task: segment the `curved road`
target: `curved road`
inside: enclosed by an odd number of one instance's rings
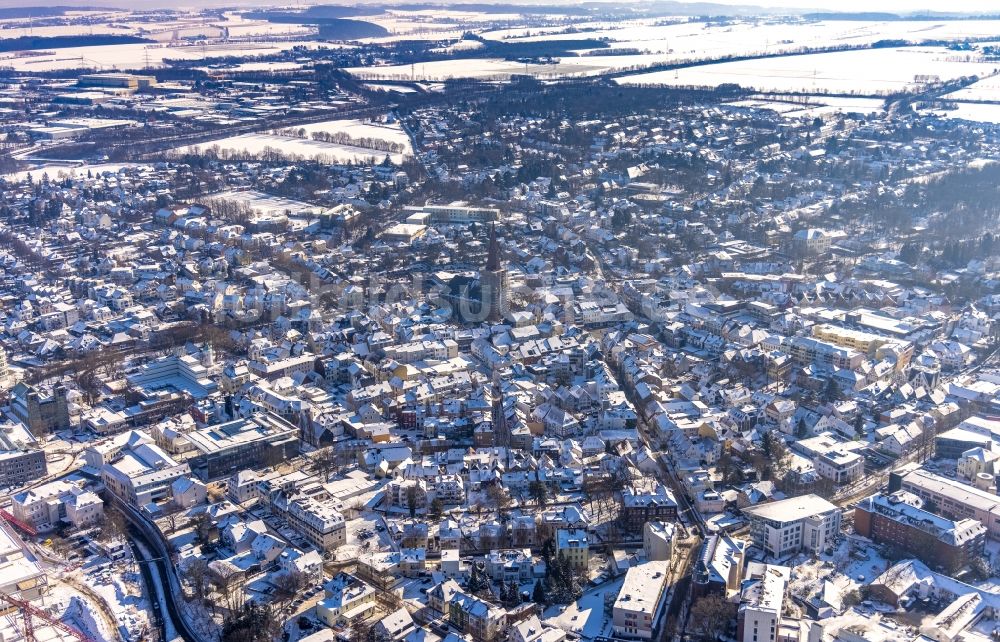
[[[188,621],[180,612],[177,600],[180,594],[180,585],[173,565],[166,550],[166,546],[153,526],[131,507],[123,502],[111,493],[106,492],[107,499],[120,509],[130,524],[129,533],[129,540],[143,573],[143,577],[147,584],[154,614],[161,626],[161,632],[165,631],[165,617],[169,617],[177,636],[185,642],[207,642],[192,629]],[[160,581],[155,583],[148,564],[155,564]],[[168,612],[156,614],[160,609],[160,596]]]

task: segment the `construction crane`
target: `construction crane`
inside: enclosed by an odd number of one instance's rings
[[[19,530],[32,537],[37,536],[37,530],[30,525],[16,518],[6,510],[0,509],[0,520],[6,521],[8,523]]]
[[[97,642],[97,640],[66,624],[26,601],[19,599],[5,593],[0,592],[0,601],[20,610],[24,624],[24,634],[25,642],[36,642],[33,625],[32,618],[36,617],[59,630],[83,642]]]

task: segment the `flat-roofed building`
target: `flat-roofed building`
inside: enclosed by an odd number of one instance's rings
[[[889,491],[905,490],[921,498],[925,506],[932,508],[933,512],[952,519],[962,519],[967,518],[977,520],[986,528],[988,537],[1000,540],[1000,496],[950,478],[939,475],[914,466],[910,466],[890,474]]]
[[[750,534],[753,544],[769,555],[779,559],[802,551],[817,552],[825,548],[840,529],[841,515],[839,508],[821,497],[811,494],[747,508],[743,511],[750,521]]]
[[[493,208],[472,207],[461,201],[457,201],[447,205],[407,206],[405,210],[411,212],[421,212],[429,214],[432,222],[448,224],[453,223],[463,224],[472,223],[482,223],[498,221],[500,217],[500,210]]]
[[[8,487],[21,485],[44,476],[47,471],[45,452],[38,446],[36,438],[25,425],[14,421],[0,425],[0,487]]]
[[[202,399],[207,397],[218,389],[218,385],[202,362],[193,355],[178,356],[172,355],[146,363],[139,371],[126,377],[130,387],[145,397],[155,397],[163,391],[180,391],[188,393],[195,399]]]
[[[14,534],[8,530],[9,526],[4,520],[0,520],[0,592],[18,597],[24,600],[33,600],[41,596],[47,590],[47,575],[36,562],[26,556],[21,544]]]
[[[132,90],[143,89],[156,86],[157,82],[155,76],[129,74],[125,73],[93,73],[93,74],[81,74],[78,79],[78,85],[82,87],[101,87],[125,89]]]
[[[833,449],[819,455],[814,461],[815,469],[819,475],[838,484],[846,484],[854,482],[861,478],[864,473],[864,458],[855,452],[839,449]]]
[[[205,482],[227,477],[242,469],[276,464],[294,457],[298,452],[299,445],[298,428],[271,413],[261,412],[254,415],[188,433],[187,438],[198,453],[188,461],[192,472]]]
[[[781,628],[782,614],[791,569],[787,567],[753,562],[748,566],[747,575],[742,592],[737,621],[737,639],[741,642],[777,642]]]
[[[387,242],[394,242],[411,243],[425,235],[428,229],[426,225],[410,223],[397,223],[384,231],[380,237]]]
[[[651,561],[631,568],[627,571],[624,582],[612,609],[613,632],[615,636],[634,639],[652,639],[656,633],[666,602],[669,561]]]

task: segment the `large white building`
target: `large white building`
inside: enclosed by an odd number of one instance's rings
[[[457,201],[446,205],[407,206],[405,210],[409,212],[424,212],[430,215],[430,220],[435,223],[453,224],[484,223],[498,221],[500,217],[500,209],[473,207],[462,201]]]
[[[738,630],[737,639],[743,642],[775,642],[778,638],[781,627],[782,613],[786,589],[790,576],[789,567],[755,563],[751,563],[748,567],[747,577],[744,583],[738,614]]]
[[[640,639],[652,639],[666,603],[669,561],[651,561],[631,568],[627,572],[622,588],[614,604],[612,614],[614,635],[627,638]]]
[[[743,509],[750,522],[750,534],[754,545],[762,549],[766,555],[780,558],[803,551],[816,552],[824,549],[840,529],[841,519],[840,508],[815,494],[811,494]]]
[[[73,483],[63,480],[56,480],[16,495],[12,499],[12,510],[14,517],[41,532],[53,530],[62,522],[79,528],[92,526],[98,523],[103,516],[103,501],[93,492],[84,488],[83,483]]]
[[[925,503],[935,506],[934,512],[952,519],[968,518],[978,520],[987,530],[987,536],[994,539],[1000,539],[1000,496],[983,489],[918,468],[911,470],[904,468],[890,475],[889,491],[905,490],[921,498]]]
[[[113,456],[101,468],[101,478],[108,490],[127,503],[138,508],[152,502],[159,502],[172,496],[171,484],[177,479],[189,475],[190,471],[188,464],[176,462],[164,451],[154,444],[134,440],[130,445],[113,452]],[[100,454],[95,450],[90,456],[100,459]]]

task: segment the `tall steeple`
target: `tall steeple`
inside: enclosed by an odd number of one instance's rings
[[[480,273],[480,286],[482,290],[482,303],[487,309],[487,319],[492,322],[499,322],[505,319],[509,313],[509,297],[508,293],[509,285],[507,272],[502,259],[500,247],[496,237],[495,222],[490,227],[489,249],[488,258],[485,265]]]
[[[501,251],[497,241],[495,223],[491,223],[488,252],[488,258],[484,269],[488,271],[498,271],[502,268]]]

